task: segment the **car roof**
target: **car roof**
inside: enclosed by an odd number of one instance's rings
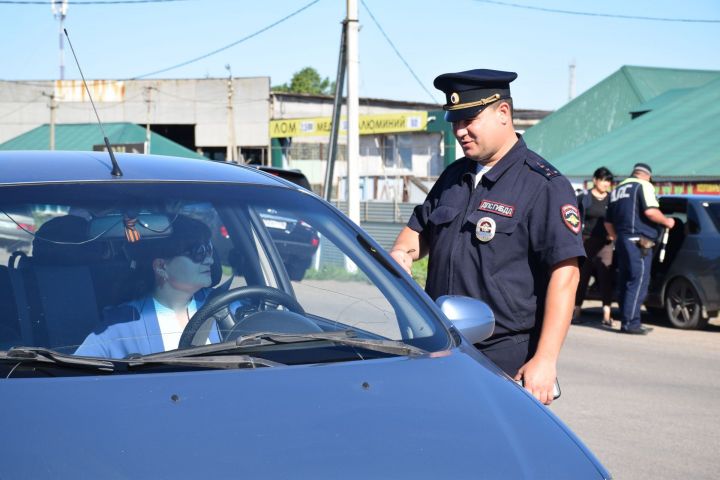
[[[271,186],[298,188],[286,181],[257,169],[235,164],[206,160],[154,155],[116,153],[115,156],[122,172],[122,177],[111,176],[112,166],[108,152],[72,151],[0,151],[0,185],[30,184],[56,182],[141,181],[218,182],[248,183]]]

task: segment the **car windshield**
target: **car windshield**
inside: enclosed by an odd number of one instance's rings
[[[254,338],[252,351],[240,349],[245,353],[283,364],[363,359],[391,354],[393,344],[414,347],[417,352],[447,349],[451,338],[426,299],[415,287],[401,280],[396,270],[348,220],[315,196],[289,188],[234,184],[107,182],[101,183],[15,186],[0,190],[0,215],[8,228],[0,232],[0,351],[49,349],[64,356],[102,357],[111,359],[138,358],[163,352],[196,350],[211,344]],[[385,346],[368,353],[357,340]],[[341,336],[354,339],[354,343],[332,342]],[[260,333],[284,334],[275,338]]]

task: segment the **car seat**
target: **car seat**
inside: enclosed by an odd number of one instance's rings
[[[17,346],[21,343],[20,328],[15,299],[13,293],[8,266],[0,265],[0,350],[5,350],[13,346]]]
[[[8,270],[17,307],[17,314],[22,345],[51,348],[64,353],[73,353],[99,320],[97,298],[89,264],[101,258],[98,242],[80,243],[87,240],[87,220],[76,216],[64,216],[51,219],[39,228],[33,241],[33,256],[28,256],[21,252],[15,252],[9,259]]]

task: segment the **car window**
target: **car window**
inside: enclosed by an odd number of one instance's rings
[[[687,216],[688,204],[687,199],[681,198],[660,198],[660,209],[666,216],[670,216],[683,222],[683,224],[687,222]]]
[[[146,184],[114,182],[109,184],[29,186],[8,191],[0,189],[0,213],[19,229],[24,243],[12,240],[0,244],[0,351],[15,347],[45,347],[62,353],[117,358],[190,347],[199,343],[183,344],[185,326],[202,308],[231,293],[252,294],[234,299],[202,325],[197,335],[205,335],[199,344],[216,343],[231,337],[267,331],[285,333],[352,332],[354,337],[405,342],[426,350],[446,349],[449,341],[447,331],[423,296],[400,279],[394,265],[385,261],[343,215],[315,196],[290,189],[248,185]],[[300,361],[319,361],[308,344]],[[178,294],[187,301],[178,309]]]
[[[36,223],[32,205],[14,205],[8,206],[6,210],[0,213],[0,248],[7,250],[26,250],[30,248],[32,240],[32,234],[36,228]],[[48,206],[41,206],[42,210]]]
[[[716,229],[720,232],[720,202],[703,202],[702,204],[708,213],[714,224]]]

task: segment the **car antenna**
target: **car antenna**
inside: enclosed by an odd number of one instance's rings
[[[105,145],[108,151],[113,166],[111,174],[117,177],[124,176],[115,157],[111,146],[102,124],[95,106],[92,97],[73,47],[68,34],[67,30],[63,28],[66,37],[82,79],[85,90],[86,90],[103,136]]]

